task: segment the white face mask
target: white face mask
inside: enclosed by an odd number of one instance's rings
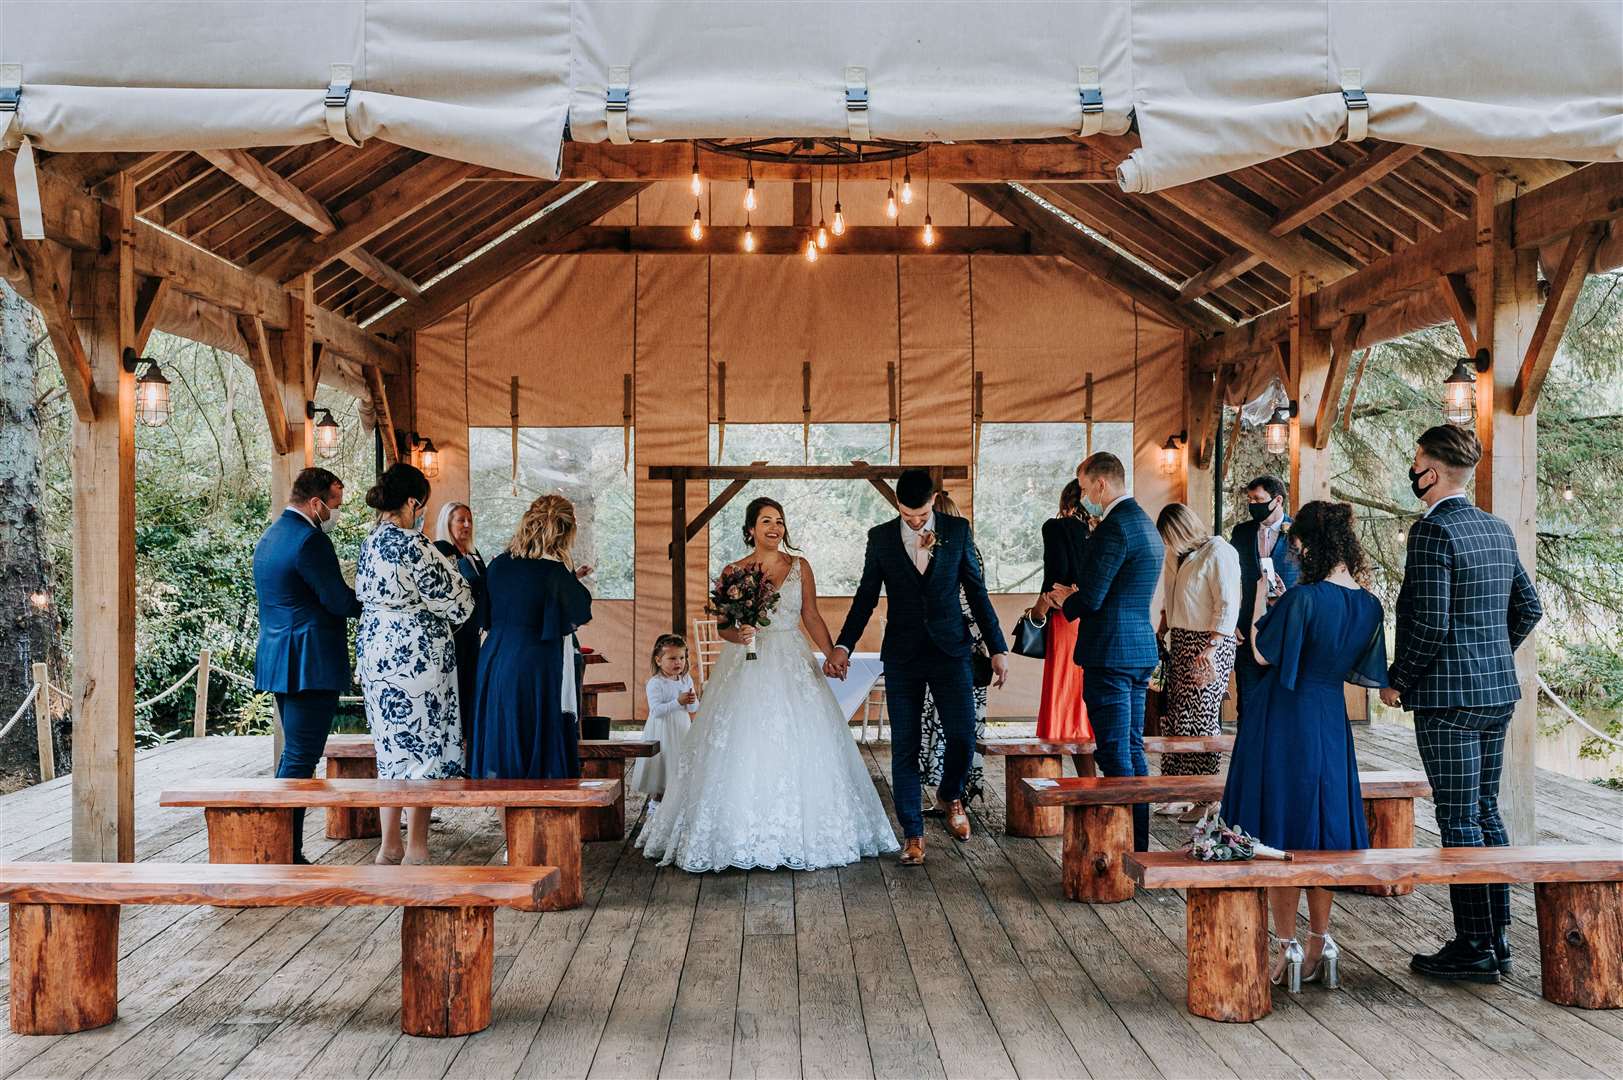
[[[320,520],[318,524],[321,531],[325,534],[330,535],[336,530],[338,519],[338,509],[327,505],[328,516],[324,519]]]

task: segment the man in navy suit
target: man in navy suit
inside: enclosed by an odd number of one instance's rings
[[[1076,470],[1086,509],[1100,520],[1086,543],[1077,586],[1057,585],[1048,598],[1079,626],[1074,661],[1084,669],[1083,696],[1095,734],[1097,770],[1104,776],[1148,776],[1143,739],[1147,688],[1160,655],[1149,612],[1162,570],[1164,547],[1153,521],[1127,492],[1125,468],[1117,456],[1100,452],[1087,457]],[[1134,850],[1148,850],[1149,806],[1141,803],[1133,806]]]
[[[972,641],[960,597],[966,601],[991,657],[995,686],[1002,686],[1007,674],[1007,648],[985,587],[982,568],[966,519],[933,513],[934,480],[926,470],[913,469],[899,476],[896,491],[899,516],[870,530],[861,580],[833,653],[824,664],[827,675],[844,679],[850,659],[884,588],[888,614],[881,652],[892,731],[892,777],[897,816],[906,836],[901,863],[918,866],[924,859],[919,758],[924,692],[928,686],[942,725],[946,745],[937,802],[944,808],[948,828],[960,842],[970,838],[970,823],[962,803],[963,786],[973,760],[975,720],[971,663]]]
[[[1506,523],[1472,505],[1464,493],[1483,451],[1475,431],[1444,424],[1421,434],[1410,475],[1411,489],[1428,510],[1409,530],[1404,579],[1396,605],[1396,641],[1382,702],[1414,711],[1417,744],[1432,788],[1443,846],[1503,846],[1509,842],[1497,803],[1506,731],[1522,693],[1513,655],[1543,616],[1540,600],[1518,554],[1514,534]],[[1421,975],[1493,983],[1510,970],[1508,885],[1459,885],[1450,887],[1456,937],[1433,955],[1414,955],[1410,966]]]
[[[329,533],[336,523],[345,488],[337,476],[322,468],[306,468],[295,479],[287,507],[268,528],[254,550],[253,571],[258,602],[259,632],[255,664],[255,690],[275,694],[284,740],[276,777],[312,778],[331,729],[340,693],[351,684],[346,620],[360,617],[361,607],[352,588],[345,584]],[[294,861],[302,864],[303,810],[294,810]]]
[[[1248,518],[1236,525],[1230,539],[1240,559],[1242,616],[1236,631],[1239,641],[1235,670],[1238,693],[1238,720],[1243,723],[1247,709],[1247,701],[1263,676],[1264,670],[1252,653],[1249,638],[1258,586],[1262,576],[1262,558],[1270,558],[1279,584],[1286,588],[1294,586],[1300,577],[1299,565],[1289,546],[1287,534],[1291,519],[1286,513],[1286,486],[1278,477],[1264,474],[1253,480],[1245,489]]]

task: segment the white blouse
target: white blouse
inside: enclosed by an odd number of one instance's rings
[[[676,679],[672,679],[657,673],[646,682],[645,690],[650,715],[669,710],[684,710],[690,714],[696,713],[698,709],[698,700],[684,706],[678,701],[680,695],[694,691],[694,685],[690,674],[685,674]]]
[[[1167,623],[1170,628],[1228,635],[1234,635],[1241,608],[1241,586],[1238,553],[1225,539],[1215,536],[1187,555],[1181,562],[1169,551],[1164,565],[1163,582]]]

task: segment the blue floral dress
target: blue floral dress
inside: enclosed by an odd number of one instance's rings
[[[384,521],[361,545],[356,574],[356,593],[363,607],[357,638],[358,672],[377,752],[377,773],[383,779],[444,779],[464,776],[454,631],[474,610],[474,596],[468,583],[425,536]]]

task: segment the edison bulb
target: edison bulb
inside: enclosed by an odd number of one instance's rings
[[[923,242],[925,246],[933,246],[935,239],[932,222],[930,217],[927,213],[923,229]]]
[[[808,262],[813,262],[817,261],[819,250],[814,238],[808,238],[805,250],[805,257]]]
[[[692,193],[696,196],[702,195],[702,181],[700,173],[696,165],[692,171],[690,184]]]
[[[913,198],[913,194],[911,186],[910,172],[904,172],[904,180],[901,192],[901,200],[903,204],[911,205]]]
[[[744,205],[746,210],[751,211],[755,210],[758,205],[754,181],[752,177],[748,182],[744,198]]]
[[[690,231],[691,238],[696,241],[702,238],[703,234],[703,229],[700,211],[696,209],[691,222]]]
[[[846,230],[845,220],[843,214],[840,203],[836,202],[835,214],[832,226],[832,231],[835,236],[842,236]]]
[[[746,252],[753,252],[756,248],[756,241],[751,228],[746,225],[743,241],[743,247]]]
[[[819,248],[824,249],[828,248],[828,231],[822,220],[820,219],[816,235],[816,243]]]
[[[890,188],[887,193],[886,208],[886,215],[893,219],[897,218],[899,213],[899,209],[894,188]]]

